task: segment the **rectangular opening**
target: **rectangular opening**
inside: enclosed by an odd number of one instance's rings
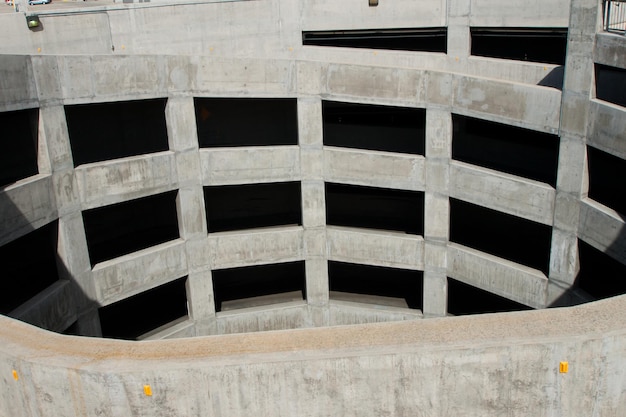
[[[165,111],[167,99],[157,99],[73,105],[65,105],[65,111],[73,159],[75,167],[84,164],[169,150]]]
[[[0,187],[10,184],[22,179],[38,174],[37,152],[38,140],[38,121],[39,113],[38,109],[29,109],[7,112],[0,112],[0,138],[2,150],[0,153]]]
[[[328,225],[365,228],[405,232],[409,234],[423,235],[424,221],[424,193],[420,191],[411,191],[332,183],[325,183],[326,201],[326,221]]]
[[[609,102],[617,105],[626,107],[626,69],[608,66],[599,64],[595,64],[596,97],[601,100]],[[626,8],[626,4],[622,7]]]
[[[255,146],[284,145],[298,145],[297,99],[293,98],[194,98],[198,139],[200,148]]]
[[[450,198],[450,241],[494,255],[541,271],[548,275],[552,231],[550,226],[545,225],[456,199]]]
[[[448,313],[455,316],[477,314],[504,312],[530,310],[533,308],[525,305],[495,294],[451,278],[448,278]]]
[[[323,139],[324,145],[361,149],[424,155],[426,115],[425,109],[411,108],[377,105],[348,103],[329,101],[322,101],[323,127]]]
[[[515,175],[546,183],[555,188],[556,184],[560,140],[558,136],[504,124],[453,114],[453,127],[452,158],[456,160]]]
[[[282,183],[272,183],[214,186],[204,187],[204,192],[208,229],[209,233],[256,228],[289,225],[302,225],[301,194],[301,187],[300,182],[284,182]]]
[[[160,194],[88,210],[82,213],[91,265],[114,258],[159,244],[180,238],[179,231],[176,204],[177,190]]]
[[[289,301],[306,299],[306,288],[305,265],[304,260],[294,262],[250,266],[216,270],[212,271],[213,284],[216,312],[241,308],[275,304]]]
[[[435,27],[433,28],[404,28],[382,29],[345,30],[323,31],[306,31],[302,33],[303,45],[310,45],[338,47],[395,50],[447,53],[447,27]]]
[[[626,266],[608,255],[579,239],[578,245],[580,265],[580,269],[575,282],[577,287],[581,289],[596,299],[606,298],[623,294],[626,294]]]
[[[423,271],[348,263],[329,260],[328,265],[330,295],[331,299],[360,302],[364,303],[417,309],[422,310],[423,286]]]
[[[587,152],[589,176],[589,186],[588,197],[620,213],[626,215],[626,183],[623,178],[622,173],[626,173],[626,161],[618,157],[605,152],[591,146],[587,146]]]
[[[98,310],[103,337],[110,338],[133,340],[150,331],[188,315],[187,305],[186,284],[187,277],[183,277],[103,307]]]
[[[547,28],[471,27],[470,31],[471,37],[471,55],[478,56],[561,65],[565,64],[568,31],[567,28]]]
[[[56,265],[58,222],[54,221],[19,238],[0,247],[0,265],[2,265],[2,279],[0,279],[0,313],[6,315],[60,279]]]

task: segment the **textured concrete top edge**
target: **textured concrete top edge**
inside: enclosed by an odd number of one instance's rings
[[[568,339],[593,339],[626,332],[626,295],[574,307],[506,313],[370,324],[249,333],[168,340],[138,342],[59,335],[0,315],[0,351],[9,356],[19,353],[20,360],[35,361],[44,360],[48,365],[90,367],[111,360],[127,360],[151,363],[155,361],[184,362],[191,360],[212,360],[227,361],[242,358],[252,361],[270,355],[275,361],[296,352],[304,358],[315,356],[351,356],[350,352],[381,354],[399,351],[414,350],[523,344]]]

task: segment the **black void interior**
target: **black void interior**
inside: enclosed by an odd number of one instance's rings
[[[450,198],[450,241],[494,255],[541,271],[547,275],[549,271],[549,264],[552,230],[550,226],[545,225],[459,200]]]
[[[310,45],[338,47],[378,49],[447,53],[447,27],[436,27],[434,28],[408,28],[386,29],[346,30],[320,31],[306,31],[302,33],[303,45]]]
[[[103,338],[111,338],[133,340],[144,334],[156,329],[173,321],[188,316],[186,289],[186,276],[106,306],[98,309]]]
[[[270,183],[216,186],[210,186],[204,187],[204,192],[208,229],[209,233],[265,227],[288,225],[302,225],[301,188],[300,182],[283,182],[281,183]]]
[[[559,149],[559,140],[558,136],[499,123],[457,115],[453,115],[453,126],[452,159],[543,182],[555,187],[556,185]]]
[[[608,66],[599,64],[595,64],[595,72],[596,94],[596,98],[622,106],[626,106],[626,69]]]
[[[38,132],[38,119],[39,113],[38,109],[28,109],[8,112],[0,112],[0,145],[2,150],[0,153],[0,187],[13,183],[16,181],[38,174],[37,154]]]
[[[58,222],[54,221],[19,238],[0,247],[0,263],[3,267],[0,282],[0,314],[7,314],[39,293],[60,279],[56,263]]]
[[[424,155],[426,115],[425,109],[399,107],[378,105],[359,104],[329,101],[322,101],[323,125],[323,145],[372,150]]]
[[[212,271],[215,305],[217,313],[222,310],[222,303],[229,301],[286,293],[300,292],[302,300],[306,300],[306,285],[305,264],[304,260],[293,262],[250,266],[216,270]]]
[[[579,239],[578,243],[580,266],[580,270],[576,280],[576,286],[597,299],[601,299],[623,294],[626,294],[626,266],[605,253],[599,250]]]
[[[567,28],[517,28],[471,27],[470,31],[471,37],[471,55],[496,58],[564,65],[565,61],[568,32]]]
[[[340,292],[388,297],[404,299],[409,308],[422,310],[423,286],[423,275],[422,271],[340,262],[328,260],[329,288],[331,292]]]
[[[626,216],[626,183],[622,175],[616,173],[626,173],[626,161],[620,158],[598,149],[591,146],[587,146],[587,150],[589,177],[589,184],[588,197],[603,204]]]
[[[326,221],[327,225],[354,227],[405,232],[409,234],[423,235],[424,225],[424,193],[420,191],[412,191],[333,183],[325,183],[326,209]]]
[[[163,98],[132,101],[71,105],[65,106],[65,111],[74,166],[96,162],[169,150],[165,111],[167,100]]]
[[[92,266],[97,263],[179,238],[179,230],[176,206],[177,190],[89,210],[82,212],[89,254]]]
[[[490,313],[529,310],[533,308],[514,301],[448,277],[448,313],[454,315],[464,315]]]
[[[274,145],[298,145],[297,99],[293,98],[194,98],[199,146],[204,148],[219,147],[261,146]]]

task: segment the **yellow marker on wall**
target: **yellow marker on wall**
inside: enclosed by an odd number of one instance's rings
[[[568,362],[565,361],[561,361],[559,365],[559,372],[562,373],[567,373],[568,371]]]
[[[19,376],[16,370],[12,370],[12,374],[14,379],[17,381],[19,378]]]
[[[144,385],[144,394],[147,396],[152,396],[152,390],[150,385]]]

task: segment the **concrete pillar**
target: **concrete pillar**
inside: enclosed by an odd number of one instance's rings
[[[424,234],[425,244],[423,313],[425,317],[445,316],[447,312],[447,263],[446,256],[449,233],[449,165],[451,157],[452,129],[451,115],[449,111],[436,108],[428,108],[426,115],[425,205],[424,210],[425,215]]]
[[[601,26],[598,1],[593,0],[571,0],[570,19],[564,82],[561,107],[560,134],[561,139],[559,157],[549,279],[546,306],[570,304],[575,302],[576,295],[570,291],[579,270],[577,235],[580,211],[580,201],[588,192],[588,176],[586,160],[586,137],[589,118],[589,108],[594,72],[593,53],[596,32]]]
[[[193,97],[170,97],[166,106],[166,116],[169,146],[170,150],[175,152],[179,190],[176,202],[180,237],[187,242],[186,253],[190,268],[186,284],[188,310],[189,318],[193,321],[196,335],[200,336],[216,333],[215,306],[212,279],[208,258],[205,251],[200,248],[206,247],[207,235],[207,225],[200,162]]]
[[[304,230],[304,238],[307,300],[311,314],[312,324],[316,326],[328,325],[328,307],[329,295],[325,222],[325,195],[323,175],[323,129],[321,100],[317,98],[299,98],[298,104],[299,140],[300,150],[302,189],[302,219]]]
[[[448,55],[450,62],[450,68],[454,71],[462,71],[467,68],[467,59],[470,55],[470,51],[471,43],[469,27],[469,19],[471,7],[471,0],[451,0],[447,2],[448,10],[448,46]]]

